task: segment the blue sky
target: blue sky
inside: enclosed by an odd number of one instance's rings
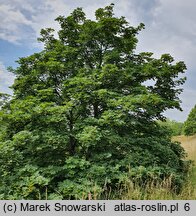
[[[7,72],[6,68],[9,66],[17,67],[15,62],[19,57],[23,57],[41,51],[42,47],[37,41],[41,28],[51,27],[58,30],[58,24],[54,20],[57,16],[62,15],[67,16],[71,11],[77,7],[82,7],[89,18],[94,18],[94,12],[97,8],[106,6],[111,3],[115,3],[115,14],[118,16],[125,16],[132,26],[136,26],[142,21],[146,27],[138,36],[139,41],[138,43],[137,52],[149,51],[154,53],[154,57],[159,57],[164,53],[169,53],[174,57],[176,61],[184,61],[187,66],[186,76],[187,80],[184,86],[184,91],[180,97],[182,104],[183,112],[172,110],[167,111],[165,115],[173,120],[182,121],[186,120],[188,114],[196,102],[196,39],[196,15],[195,11],[196,5],[196,0],[131,0],[115,0],[111,1],[105,0],[77,0],[73,1],[69,0],[0,0],[0,88],[0,92],[12,93],[8,86],[12,85],[14,78],[13,74]]]

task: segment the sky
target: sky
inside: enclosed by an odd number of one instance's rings
[[[165,113],[165,116],[173,120],[184,122],[186,120],[189,113],[196,103],[196,15],[195,11],[196,5],[196,0],[112,0],[114,1],[106,0],[35,0],[0,0],[0,88],[0,92],[11,93],[10,87],[14,81],[14,75],[7,71],[7,66],[17,67],[16,61],[21,57],[27,56],[42,50],[42,46],[37,40],[41,29],[49,27],[59,30],[58,24],[54,19],[60,15],[68,16],[75,8],[82,7],[88,18],[94,19],[94,11],[98,8],[114,3],[115,7],[114,11],[116,16],[124,16],[132,26],[136,26],[140,23],[145,23],[145,28],[138,36],[139,41],[136,52],[154,52],[154,57],[159,58],[161,54],[168,53],[172,55],[176,61],[184,61],[187,67],[186,73],[187,81],[183,86],[184,90],[180,97],[181,101],[182,112],[175,110],[170,110]]]

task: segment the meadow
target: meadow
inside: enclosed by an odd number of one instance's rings
[[[181,136],[176,136],[173,138],[176,142],[177,141],[181,142],[182,147],[183,146],[187,153],[188,158],[195,161],[196,163],[196,135],[192,136],[188,136],[180,135]]]

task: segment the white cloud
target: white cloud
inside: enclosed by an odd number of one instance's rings
[[[48,27],[57,27],[57,23],[53,22],[55,18],[62,13],[64,13],[66,9],[66,5],[63,0],[52,1],[52,0],[41,1],[35,0],[34,1],[30,0],[8,0],[6,1],[0,0],[0,17],[1,21],[0,30],[0,39],[8,41],[12,43],[20,43],[28,40],[30,44],[36,41],[36,39],[39,35],[41,28]]]
[[[20,10],[15,9],[12,5],[5,4],[1,4],[0,9],[0,18],[1,22],[0,31],[0,39],[1,39],[14,43],[16,43],[24,37],[23,32],[21,28],[23,26],[28,26],[32,24],[30,20],[29,20],[22,14]]]
[[[195,106],[196,102],[195,100],[196,96],[196,90],[192,89],[185,89],[183,93],[181,94],[180,98],[182,102],[183,102],[181,106],[183,110],[182,112],[175,109],[173,110],[169,110],[165,112],[165,116],[173,120],[180,121],[182,122],[186,120],[192,108]]]
[[[145,30],[139,35],[139,40],[140,38],[138,49],[140,51],[151,51],[157,55],[155,56],[159,56],[164,53],[170,53],[177,60],[184,60],[189,70],[195,68],[196,70],[196,60],[195,62],[196,51],[195,46],[196,48],[196,12],[195,14],[196,1],[192,0],[185,1],[177,0],[160,0],[152,13],[153,21],[147,25]],[[193,78],[194,76],[193,71],[188,74]]]

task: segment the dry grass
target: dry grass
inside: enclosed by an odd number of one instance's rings
[[[182,136],[177,136],[173,138],[173,140],[181,142],[182,147],[183,146],[187,153],[188,157],[188,159],[194,160],[196,164],[196,135],[192,136],[188,136],[180,135]]]

